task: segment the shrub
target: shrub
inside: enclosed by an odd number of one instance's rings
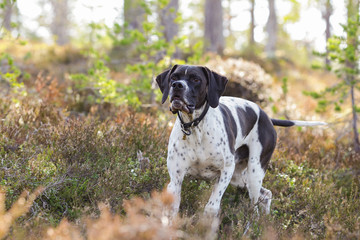
[[[11,205],[23,189],[33,189],[41,185],[46,187],[38,202],[37,214],[42,215],[43,220],[51,224],[57,223],[65,216],[72,220],[79,218],[83,212],[90,212],[97,208],[97,202],[107,201],[114,211],[123,212],[121,205],[124,198],[128,199],[133,196],[149,197],[149,192],[155,189],[162,189],[168,180],[167,172],[165,167],[166,145],[168,132],[167,125],[156,121],[148,115],[135,114],[129,110],[120,114],[115,118],[101,122],[90,116],[82,119],[70,118],[63,118],[56,114],[57,109],[48,105],[36,104],[21,102],[21,108],[10,107],[4,121],[0,123],[0,156],[2,160],[1,185],[7,187],[9,196],[7,200],[7,206]]]
[[[5,191],[2,189],[0,189],[0,238],[4,238],[8,233],[12,224],[13,224],[15,220],[25,214],[29,209],[37,197],[43,190],[44,189],[40,187],[35,190],[32,194],[30,194],[26,191],[25,191],[19,196],[18,200],[14,203],[10,209],[6,211],[5,202]]]

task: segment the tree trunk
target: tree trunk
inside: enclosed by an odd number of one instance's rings
[[[178,13],[179,4],[179,0],[170,0],[168,5],[164,8],[160,10],[160,18],[161,24],[164,28],[163,30],[164,36],[167,42],[169,42],[178,34],[179,26],[174,21],[176,17],[177,11]]]
[[[255,28],[255,12],[254,14],[255,8],[255,0],[250,0],[251,5],[250,12],[251,19],[249,33],[249,44],[252,48],[255,44],[254,32]]]
[[[205,3],[205,34],[204,32],[205,51],[214,52],[222,56],[223,52],[225,43],[224,39],[223,30],[223,9],[221,4],[221,0],[206,0]]]
[[[51,2],[53,9],[54,15],[53,20],[51,26],[51,31],[56,37],[56,43],[59,45],[63,45],[68,44],[70,40],[69,33],[69,22],[68,18],[69,14],[69,9],[68,0],[51,0]]]
[[[174,22],[176,17],[177,17],[177,13],[179,8],[179,0],[170,0],[167,6],[159,11],[160,22],[163,27],[163,31],[162,31],[167,42],[171,42],[176,35],[178,34],[179,28],[178,24]],[[172,57],[177,58],[181,57],[180,56],[180,52],[178,48],[176,48],[176,50]],[[161,55],[164,53],[158,53]]]
[[[326,0],[325,7],[323,11],[322,12],[322,17],[325,21],[326,26],[325,35],[326,42],[327,44],[328,40],[331,36],[331,27],[330,18],[333,12],[333,9],[331,4],[331,0]],[[330,65],[330,60],[328,56],[329,52],[328,48],[326,46],[326,52],[325,63],[326,65]]]
[[[128,28],[131,30],[137,29],[141,31],[142,31],[142,24],[144,20],[144,15],[145,11],[143,7],[141,5],[142,0],[124,0],[124,19],[127,24],[128,24]]]
[[[122,28],[122,39],[130,39],[131,37],[129,32],[133,30],[137,30],[143,33],[143,23],[145,20],[145,11],[141,4],[142,0],[123,0],[123,14],[124,24]],[[111,60],[112,68],[119,70],[117,71],[122,71],[126,65],[133,62],[138,61],[139,55],[137,52],[135,44],[131,43],[125,44],[116,44],[114,46],[109,54]]]
[[[356,82],[354,73],[346,73],[346,78],[347,82],[350,86],[350,90],[352,109],[352,117],[353,115],[352,124],[354,140],[354,150],[358,153],[360,153],[360,146],[358,130],[357,125],[357,116],[354,90]],[[348,0],[347,11],[348,24],[350,24],[350,21],[354,21],[359,22],[359,0]],[[347,31],[347,44],[354,49],[355,59],[357,58],[358,52],[358,44],[357,37],[358,39],[357,31]],[[347,68],[354,70],[358,70],[357,64],[356,60],[355,62],[349,58],[345,60]]]
[[[224,22],[224,28],[228,34],[228,35],[225,41],[225,45],[227,45],[234,46],[237,38],[234,34],[234,32],[231,26],[231,23],[233,19],[238,15],[236,14],[232,14],[232,12],[233,2],[238,0],[227,0],[228,4],[227,2],[228,7],[223,9],[224,11],[224,18],[223,16]]]
[[[12,10],[12,5],[10,1],[11,0],[6,0],[6,2],[4,14],[4,20],[3,24],[4,28],[8,30],[9,31],[11,31],[11,26]]]
[[[278,28],[277,17],[276,13],[275,0],[268,0],[269,6],[269,15],[268,20],[266,25],[266,29],[268,36],[267,42],[265,48],[266,53],[267,57],[271,59],[275,58],[275,54],[277,41]]]
[[[353,118],[352,125],[354,136],[354,148],[357,153],[359,153],[360,151],[360,146],[358,130],[357,123],[357,116],[355,100],[354,91],[354,85],[351,85],[350,93],[351,95],[352,110],[352,114]]]

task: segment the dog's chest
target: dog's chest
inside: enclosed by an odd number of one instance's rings
[[[179,135],[174,142],[170,146],[174,149],[170,152],[172,155],[173,163],[167,163],[170,164],[177,164],[184,167],[188,169],[187,172],[188,174],[193,176],[207,179],[211,179],[219,175],[221,170],[224,165],[224,160],[223,155],[222,146],[226,144],[223,136],[220,135],[217,130],[212,129],[208,131],[206,129],[198,128],[193,130],[192,134],[184,139]]]

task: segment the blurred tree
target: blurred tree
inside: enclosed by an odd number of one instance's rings
[[[275,54],[277,41],[278,27],[276,9],[275,4],[275,0],[268,0],[269,8],[269,15],[268,20],[266,25],[266,29],[268,37],[265,48],[266,54],[268,58],[275,58]]]
[[[359,75],[360,71],[359,61],[360,57],[360,47],[359,42],[360,30],[359,7],[359,0],[347,0],[347,23],[342,25],[344,32],[347,36],[334,36],[328,40],[328,52],[330,60],[334,62],[332,71],[336,73],[340,80],[338,83],[333,86],[326,88],[322,93],[310,92],[306,92],[304,93],[318,99],[318,109],[324,111],[329,104],[335,104],[335,111],[341,111],[340,105],[346,103],[346,99],[350,96],[350,100],[352,115],[352,125],[354,150],[358,153],[360,153],[360,146],[357,122],[358,118],[357,113],[360,112],[360,108],[356,106],[355,91],[360,89],[359,87],[360,81]],[[326,54],[319,55],[326,57]],[[330,66],[326,66],[330,69]]]
[[[205,10],[204,43],[205,51],[209,51],[222,55],[223,53],[225,42],[223,32],[223,10],[221,0],[205,0]]]
[[[165,9],[168,5],[170,1],[166,0],[158,1],[151,1],[143,0],[138,2],[139,6],[144,9],[141,18],[145,19],[138,25],[131,25],[127,22],[123,25],[115,21],[113,28],[107,28],[108,37],[112,40],[113,47],[111,52],[110,58],[96,50],[91,53],[94,57],[94,67],[86,74],[80,74],[72,75],[73,79],[80,83],[77,88],[81,89],[84,86],[92,86],[99,93],[96,101],[101,102],[107,102],[117,104],[126,104],[136,107],[151,107],[155,102],[156,98],[161,96],[154,78],[157,74],[170,66],[174,64],[185,64],[183,60],[174,58],[174,53],[178,50],[187,55],[187,63],[192,64],[197,64],[202,56],[203,47],[202,43],[196,43],[190,46],[186,42],[188,36],[182,36],[174,35],[167,40],[164,35],[163,29],[159,28],[160,24],[159,9]],[[125,70],[131,78],[129,84],[121,83],[110,78],[110,69],[106,66],[105,61],[111,60],[113,64],[114,59],[120,59],[120,63],[117,67],[126,65]],[[176,14],[176,22],[182,22],[181,14]],[[127,6],[136,7],[133,4]],[[101,30],[96,28],[96,31]]]
[[[286,61],[292,62],[301,65],[306,65],[308,62],[308,50],[306,47],[309,45],[307,41],[294,41],[291,37],[291,33],[289,33],[288,29],[296,27],[293,25],[300,20],[300,14],[301,6],[300,1],[296,0],[288,0],[276,1],[276,3],[286,4],[289,8],[289,9],[286,13],[283,9],[281,13],[278,10],[277,21],[278,19],[277,36],[277,42],[276,49],[280,54],[282,59],[286,59]],[[279,67],[279,65],[276,65],[275,68]]]
[[[284,24],[289,23],[294,23],[298,21],[299,21],[300,17],[301,4],[300,3],[298,0],[286,0],[291,4],[291,8],[288,14],[287,14],[283,17],[284,23]]]
[[[316,7],[320,9],[322,16],[322,17],[325,22],[325,37],[326,43],[327,43],[331,36],[331,26],[330,19],[333,13],[333,11],[332,0],[312,0],[311,3],[313,3]],[[326,51],[325,64],[328,65],[330,64],[330,60],[328,56],[329,55],[329,51],[327,46],[326,48]]]
[[[174,38],[174,37],[178,35],[179,30],[179,26],[176,20],[179,7],[179,0],[170,0],[166,6],[166,7],[160,9],[159,16],[161,25],[163,26],[163,30],[162,31],[165,38],[167,42],[171,42]],[[175,59],[180,57],[180,52],[178,48],[177,48],[174,54]]]
[[[123,15],[124,22],[123,27],[115,23],[115,32],[121,35],[122,39],[130,39],[134,38],[134,35],[137,34],[141,35],[143,31],[143,23],[147,14],[146,11],[150,11],[147,6],[146,1],[142,0],[124,0]],[[120,60],[123,67],[128,63],[132,61],[138,56],[136,52],[136,46],[130,43],[133,41],[124,41],[120,44],[116,43],[110,54],[111,61]]]
[[[56,43],[59,45],[63,45],[68,44],[70,40],[69,33],[69,5],[68,0],[50,0],[53,10],[53,17],[52,22],[50,27],[51,31],[56,37]]]
[[[360,27],[359,16],[359,0],[348,0],[347,5],[347,26],[344,26],[344,31],[345,29],[347,35],[346,40],[347,46],[345,50],[345,81],[348,86],[350,86],[351,103],[352,107],[353,122],[352,124],[354,136],[354,147],[356,152],[360,153],[360,146],[358,129],[357,124],[357,111],[360,109],[357,109],[355,101],[355,87],[359,87],[359,50],[359,38],[360,34],[359,31]]]
[[[251,19],[250,21],[249,38],[249,45],[252,49],[254,47],[255,43],[254,33],[255,27],[255,0],[250,0],[250,5],[251,3],[250,10],[250,15]]]
[[[325,35],[326,42],[328,42],[328,41],[331,36],[331,27],[330,18],[333,12],[333,8],[331,2],[331,0],[319,0],[321,5],[322,5],[321,11],[322,13],[322,17],[324,20],[326,24]],[[329,52],[328,47],[326,47],[326,53],[325,64],[328,65],[330,64],[330,59],[328,58]]]
[[[166,7],[161,9],[160,12],[160,16],[159,14],[161,25],[164,26],[163,33],[165,38],[167,42],[169,42],[178,34],[179,28],[178,24],[175,21],[179,7],[179,0],[170,0],[167,6]]]
[[[233,5],[232,5],[235,0],[226,0],[225,2],[226,4],[224,8],[224,25],[226,40],[225,47],[229,49],[230,50],[234,51],[234,47],[236,43],[237,39],[236,35],[235,35],[231,24],[233,19],[237,16],[232,9]]]
[[[125,25],[131,30],[137,29],[140,30],[142,29],[142,22],[144,21],[144,17],[145,11],[143,5],[144,0],[124,0],[124,15]]]
[[[0,34],[2,34],[5,32],[2,30],[6,29],[9,33],[10,32],[15,28],[19,28],[19,13],[17,5],[16,0],[0,0],[0,28],[1,32]]]
[[[4,17],[3,26],[9,31],[11,31],[12,25],[11,27],[12,10],[14,2],[12,2],[9,0],[4,0]]]

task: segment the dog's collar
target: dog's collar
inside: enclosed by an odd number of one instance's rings
[[[184,134],[188,136],[192,133],[191,132],[190,128],[192,127],[196,127],[205,116],[209,108],[209,104],[207,101],[205,107],[203,111],[199,117],[190,122],[185,123],[182,118],[180,112],[177,112],[179,119],[181,123],[181,129]]]

